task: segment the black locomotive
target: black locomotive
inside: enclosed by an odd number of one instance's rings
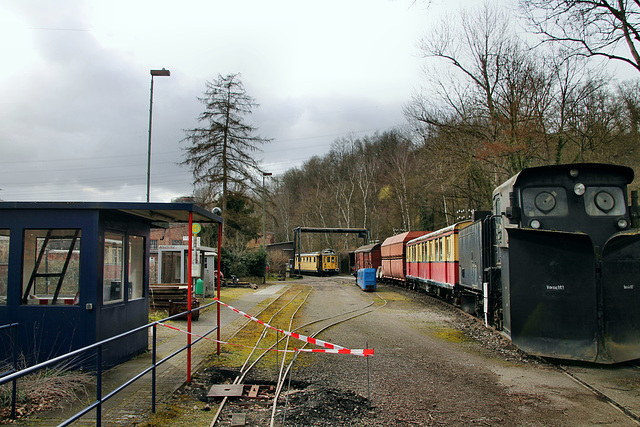
[[[523,170],[494,190],[492,214],[486,216],[460,231],[460,280],[457,295],[462,304],[484,315],[486,323],[501,329],[519,348],[536,355],[601,363],[614,363],[640,358],[640,231],[631,227],[631,215],[627,200],[627,185],[633,181],[633,170],[627,167],[598,164],[575,164],[538,167]]]

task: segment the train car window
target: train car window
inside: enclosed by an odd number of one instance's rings
[[[435,245],[433,240],[432,240],[430,241],[429,242],[429,261],[433,262],[435,259]]]
[[[522,206],[524,215],[528,217],[545,216],[564,216],[568,214],[568,207],[566,191],[563,187],[540,187],[536,188],[525,188],[522,193]]]
[[[502,223],[501,200],[499,192],[494,198],[494,206],[493,210],[495,225],[494,229],[495,231],[495,239],[497,245],[502,244]]]
[[[443,261],[447,261],[448,259],[448,251],[449,253],[448,246],[448,237],[443,237],[442,240],[442,246],[443,244],[442,251],[442,259]]]
[[[8,277],[8,268],[9,252],[10,234],[10,230],[6,229],[0,229],[0,305],[7,305]]]
[[[584,197],[585,207],[587,214],[593,216],[618,216],[626,214],[626,208],[624,198],[624,194],[621,188],[617,187],[587,187]]]

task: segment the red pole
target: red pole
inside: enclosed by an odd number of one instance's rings
[[[188,345],[187,354],[187,383],[190,383],[191,379],[191,325],[192,317],[191,313],[192,305],[192,274],[193,252],[192,243],[193,245],[193,212],[189,212],[188,239],[188,264],[187,268],[188,274],[188,286],[187,307],[188,313],[187,317],[188,321],[187,347]]]
[[[217,271],[217,297],[220,301],[221,273],[221,251],[222,229],[222,223],[219,223],[218,232],[218,248]],[[220,355],[221,326],[220,321],[220,304],[217,304],[217,354]]]

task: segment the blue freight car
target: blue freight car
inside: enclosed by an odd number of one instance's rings
[[[376,291],[376,269],[372,268],[365,268],[357,270],[357,278],[356,280],[358,285],[362,290],[367,291]]]

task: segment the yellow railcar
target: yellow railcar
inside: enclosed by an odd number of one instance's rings
[[[317,252],[300,254],[295,260],[295,270],[299,271],[304,274],[313,274],[320,275],[335,274],[339,273],[338,256],[333,249],[327,249]]]

